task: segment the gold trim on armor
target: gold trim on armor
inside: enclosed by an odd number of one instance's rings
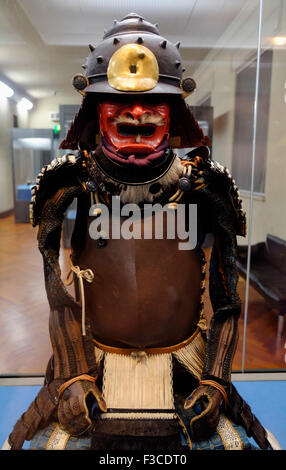
[[[219,422],[216,431],[219,435],[221,437],[224,447],[225,450],[243,450],[243,444],[239,435],[228,418],[222,414],[221,414]]]
[[[70,434],[69,434],[65,431],[57,424],[50,437],[46,446],[46,450],[64,450],[70,437]]]
[[[187,440],[190,450],[192,450],[192,442],[189,434],[185,426],[183,421],[179,415],[177,415],[177,417],[182,428],[183,433],[185,437]]]

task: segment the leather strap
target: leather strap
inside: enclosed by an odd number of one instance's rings
[[[228,398],[225,390],[223,386],[217,382],[216,382],[212,380],[201,380],[199,383],[199,385],[206,385],[211,386],[216,389],[220,392],[223,398],[225,406],[225,409],[227,409],[228,405]]]
[[[60,386],[58,390],[58,398],[59,400],[65,390],[72,384],[79,380],[83,380],[95,383],[97,377],[91,377],[91,376],[86,374],[82,374],[82,375],[75,377],[69,380]]]
[[[94,339],[93,340],[95,346],[104,351],[110,353],[128,355],[132,355],[132,353],[137,353],[142,352],[148,354],[161,354],[170,353],[178,350],[186,346],[199,334],[200,328],[197,328],[192,336],[181,342],[174,345],[165,347],[149,348],[144,348],[140,349],[136,348],[121,348],[105,345],[101,343]]]

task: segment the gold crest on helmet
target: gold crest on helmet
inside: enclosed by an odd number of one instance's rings
[[[124,45],[117,50],[112,56],[110,60],[107,72],[108,82],[111,87],[117,90],[124,91],[145,91],[153,89],[157,84],[159,77],[159,67],[155,56],[151,50],[146,47],[139,44],[132,43]]]

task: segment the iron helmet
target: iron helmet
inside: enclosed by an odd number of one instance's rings
[[[157,25],[152,24],[136,13],[130,13],[119,21],[115,20],[112,26],[104,32],[103,40],[96,46],[89,45],[90,52],[83,67],[85,73],[75,75],[73,79],[73,87],[84,96],[81,106],[72,123],[66,137],[60,144],[60,148],[74,150],[79,148],[94,149],[97,143],[96,138],[99,131],[99,123],[95,110],[98,103],[103,100],[118,99],[127,100],[129,96],[139,95],[145,99],[150,99],[153,103],[161,95],[170,104],[171,112],[170,135],[169,145],[178,148],[185,148],[209,145],[209,140],[203,133],[184,98],[193,92],[196,87],[195,81],[190,77],[182,78],[184,70],[179,50],[179,43],[174,44],[160,35]]]
[[[180,43],[174,44],[161,36],[157,26],[147,21],[135,13],[130,13],[120,21],[115,20],[111,28],[105,31],[102,42],[95,47],[90,44],[90,53],[83,66],[85,73],[75,75],[73,82],[74,87],[83,94],[88,93],[110,93],[114,94],[129,93],[183,94],[190,93],[195,89],[195,81],[189,77],[182,81],[182,60],[178,50]]]

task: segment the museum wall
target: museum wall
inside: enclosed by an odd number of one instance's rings
[[[0,208],[0,214],[5,213],[10,210],[12,210],[14,205],[13,196],[12,169],[11,146],[10,130],[13,126],[13,115],[17,115],[19,127],[29,127],[29,115],[27,111],[21,110],[18,108],[16,102],[5,97],[1,98],[0,115],[0,143],[1,141],[0,150],[0,185],[1,189]]]
[[[8,211],[12,210],[14,206],[13,193],[12,162],[10,129],[14,127],[13,116],[17,116],[17,124],[19,128],[28,128],[35,129],[39,128],[46,129],[53,128],[55,123],[50,118],[50,112],[59,112],[59,104],[80,104],[81,98],[77,93],[72,91],[72,86],[70,95],[60,94],[34,101],[34,108],[30,111],[26,111],[19,108],[15,100],[6,98],[1,98],[0,115],[0,185],[1,189],[0,208],[0,214],[4,214]]]
[[[30,113],[30,128],[53,128],[55,123],[50,119],[50,112],[59,112],[59,105],[74,104],[80,104],[82,99],[81,95],[74,91],[71,84],[71,89],[70,94],[66,94],[60,93],[54,95],[46,98],[38,99],[33,109]]]

